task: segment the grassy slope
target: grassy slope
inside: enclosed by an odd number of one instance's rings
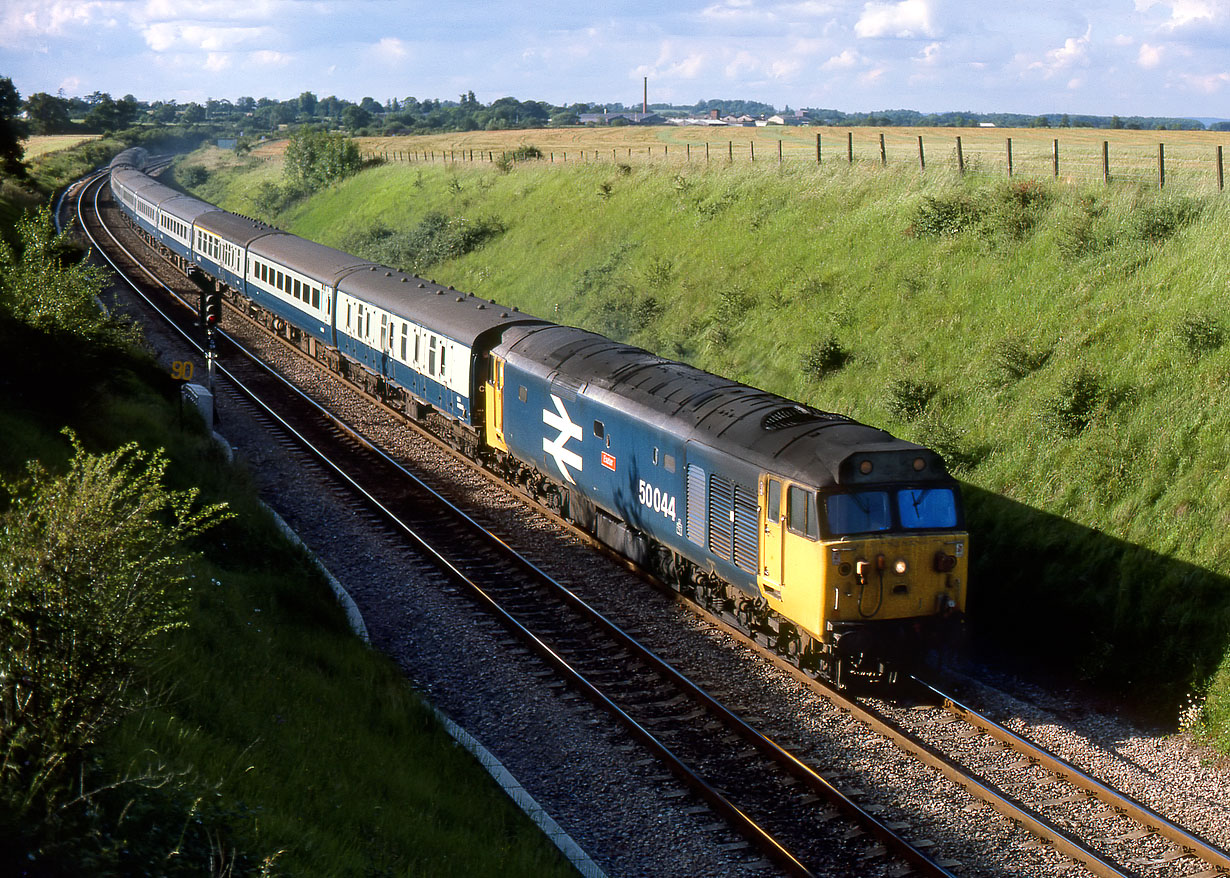
[[[565,875],[574,873],[540,832],[436,723],[393,664],[355,638],[326,583],[301,551],[289,545],[259,503],[241,467],[228,464],[198,422],[184,427],[172,381],[145,361],[113,356],[99,372],[108,378],[49,401],[18,386],[0,386],[0,478],[11,479],[34,457],[55,468],[68,457],[60,426],[73,425],[89,448],[109,449],[128,441],[169,450],[173,488],[201,486],[203,502],[227,501],[238,518],[201,538],[202,560],[194,564],[189,627],[169,637],[167,652],[153,673],[162,706],[131,718],[105,736],[91,782],[100,785],[151,772],[167,782],[127,785],[100,797],[94,813],[99,836],[71,846],[59,865],[96,874],[184,874],[206,867],[210,855],[232,862],[236,875],[266,866],[272,875],[463,874]],[[4,364],[15,374],[25,344],[40,337],[20,332],[6,341]]]
[[[489,166],[387,165],[364,172],[278,218],[280,225],[324,243],[356,249],[370,224],[412,229],[427,211],[500,219],[508,231],[474,253],[432,268],[434,278],[543,316],[603,331],[698,365],[933,444],[963,467],[979,559],[973,600],[980,631],[1033,657],[1057,657],[1092,675],[1162,684],[1157,699],[1172,703],[1193,680],[1206,679],[1225,653],[1230,625],[1230,541],[1225,535],[1230,479],[1226,479],[1230,415],[1220,403],[1230,382],[1230,346],[1190,349],[1183,328],[1208,325],[1226,310],[1228,209],[1216,195],[1162,195],[1145,188],[1042,184],[1041,206],[1027,210],[1002,207],[1007,191],[1003,181],[861,164],[656,166],[640,162],[625,173],[612,164],[522,165],[506,176]],[[1000,205],[979,227],[944,237],[913,234],[926,198]],[[843,368],[817,379],[799,369],[804,351],[830,338],[851,355]],[[1200,208],[1198,217],[1169,234],[1151,237],[1142,220],[1167,215],[1176,205]],[[244,211],[245,178],[217,176],[202,193]],[[903,379],[939,388],[920,416],[902,415]],[[1090,392],[1084,430],[1061,428],[1053,413],[1072,410],[1074,380]],[[1024,218],[1034,224],[1019,236],[1006,229]],[[268,180],[275,165],[265,164],[256,173]]]

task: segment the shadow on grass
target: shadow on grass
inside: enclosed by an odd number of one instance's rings
[[[1209,679],[1230,646],[1230,578],[972,486],[964,485],[973,557],[969,603],[973,655],[1046,675],[1060,674],[1129,697],[1149,714],[1170,715],[1193,684]]]

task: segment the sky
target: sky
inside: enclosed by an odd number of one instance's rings
[[[689,105],[707,99],[747,99],[797,109],[957,111],[1230,118],[1230,0],[1122,0],[1003,2],[980,0],[622,0],[429,0],[0,0],[0,76],[10,76],[23,98],[35,92],[83,96],[95,92],[181,102],[246,96],[288,99],[305,91],[352,100],[413,97],[454,99],[471,90],[483,104],[505,96],[555,103],[641,101],[643,77],[648,77],[649,101]]]

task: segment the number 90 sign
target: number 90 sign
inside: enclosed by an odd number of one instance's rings
[[[174,361],[171,365],[171,375],[174,380],[189,382],[191,381],[194,373],[194,363],[191,361]]]

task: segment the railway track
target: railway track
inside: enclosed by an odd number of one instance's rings
[[[607,711],[674,776],[745,839],[748,846],[792,875],[867,873],[944,876],[950,873],[810,767],[759,732],[726,706],[503,542],[408,471],[263,366],[239,344],[223,334],[221,376],[298,445],[315,453],[320,464],[356,494],[355,502],[376,513],[478,601],[520,647],[534,652],[564,683]],[[161,294],[141,289],[188,339],[194,336],[191,318],[174,313],[174,306],[159,301],[174,294],[165,287]],[[90,220],[86,229],[101,249],[101,233]],[[132,267],[141,260],[125,251]]]
[[[459,586],[471,590],[521,645],[539,655],[568,685],[610,710],[670,771],[759,850],[790,874],[949,874],[946,867],[900,836],[909,824],[882,821],[858,805],[813,767],[655,657],[581,600],[496,542],[490,552],[475,552],[480,536],[471,530],[457,543],[461,518],[445,526],[440,497],[428,489],[387,486],[409,482],[407,476],[368,444],[309,406],[286,424],[302,423],[304,440],[310,447],[348,449],[335,453],[352,461],[336,469],[380,473],[373,486],[384,490],[367,500],[435,554]],[[1227,854],[1009,732],[934,689],[927,696],[938,703],[931,733],[912,731],[873,707],[828,690],[824,696],[1039,838],[1096,875],[1216,875],[1230,869]],[[968,739],[987,735],[982,754],[1037,777],[1033,782],[1048,797],[1029,802],[987,778],[1004,768],[943,755],[943,738]],[[1051,818],[1042,812],[1056,808],[1078,809],[1094,794],[1099,802],[1083,838],[1076,817]],[[246,378],[274,397],[287,395],[282,382],[257,372]],[[821,685],[792,666],[785,665],[813,688]],[[1124,829],[1122,820],[1138,820],[1136,828]],[[465,515],[466,529],[478,526]],[[1070,782],[1081,791],[1065,791]]]

